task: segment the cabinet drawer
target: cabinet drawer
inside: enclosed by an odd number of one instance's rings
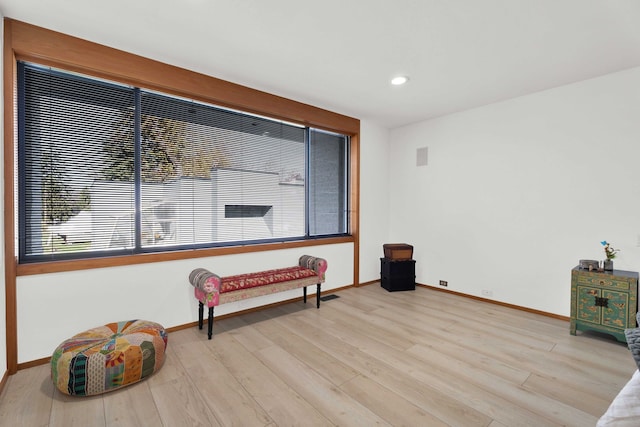
[[[590,286],[594,286],[602,288],[609,288],[626,291],[630,290],[632,284],[630,279],[622,277],[600,277],[600,275],[588,275],[577,273],[574,277],[577,285]]]
[[[395,291],[400,291],[415,290],[415,278],[392,278],[383,276],[381,279],[381,286],[388,291],[392,292]]]
[[[385,258],[381,258],[381,276],[404,277],[415,277],[415,260],[393,261],[389,260]]]

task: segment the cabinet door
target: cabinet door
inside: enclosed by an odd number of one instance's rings
[[[601,298],[601,290],[598,288],[582,286],[577,286],[577,319],[583,321],[599,324],[601,323],[601,309],[596,303],[596,298]]]
[[[577,319],[582,321],[623,329],[629,327],[627,325],[629,297],[628,293],[614,290],[595,288],[596,287],[577,286],[578,296]]]
[[[627,323],[628,313],[628,293],[602,289],[602,295],[606,302],[606,307],[602,307],[602,324],[604,325],[623,329],[628,327]]]

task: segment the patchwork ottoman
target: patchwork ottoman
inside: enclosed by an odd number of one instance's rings
[[[82,332],[62,342],[53,353],[51,360],[51,376],[54,384],[63,393],[69,395],[90,396],[114,390],[138,382],[159,370],[163,364],[168,335],[160,324],[143,320],[131,320],[116,323],[112,323]]]

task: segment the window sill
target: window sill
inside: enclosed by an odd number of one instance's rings
[[[22,276],[82,270],[159,262],[237,254],[277,250],[304,247],[320,246],[355,242],[354,236],[323,238],[275,243],[222,247],[203,249],[195,249],[179,251],[98,258],[94,258],[78,260],[43,262],[16,265],[16,276]]]

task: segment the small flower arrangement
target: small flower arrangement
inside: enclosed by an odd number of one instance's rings
[[[615,258],[617,253],[621,250],[615,249],[611,246],[609,242],[605,241],[600,242],[604,247],[605,255],[606,253],[606,257],[609,261]]]

